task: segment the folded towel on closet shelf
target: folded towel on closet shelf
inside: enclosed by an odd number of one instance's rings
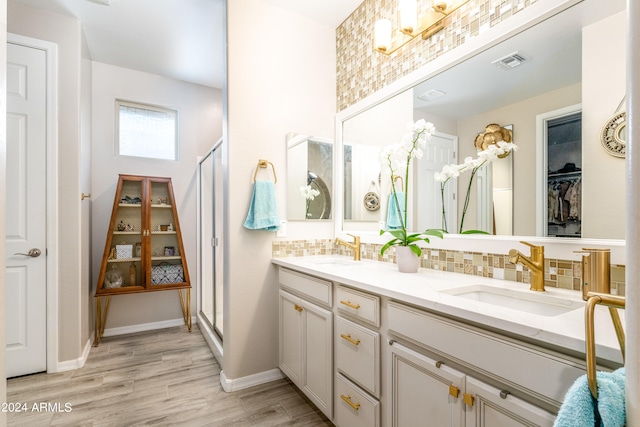
[[[566,395],[553,427],[591,427],[595,426],[610,427],[623,427],[626,423],[625,396],[625,372],[623,367],[613,372],[597,372],[596,379],[598,390],[598,400],[594,399],[591,394],[588,383],[588,379],[586,375],[579,377],[570,388]]]
[[[257,180],[254,183],[253,193],[247,217],[243,225],[248,229],[254,230],[275,231],[279,229],[280,223],[277,206],[274,182],[272,181]]]
[[[401,229],[403,224],[402,214],[402,210],[404,206],[405,202],[405,196],[404,192],[398,191],[390,193],[387,214],[387,229],[391,230],[394,229]],[[396,205],[396,198],[398,203]]]

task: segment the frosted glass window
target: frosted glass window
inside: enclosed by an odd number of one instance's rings
[[[120,101],[116,101],[117,117],[118,151],[120,155],[170,160],[177,160],[177,111],[160,107]]]

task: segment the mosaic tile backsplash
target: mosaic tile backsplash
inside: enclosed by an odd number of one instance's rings
[[[426,40],[417,37],[389,56],[379,53],[373,49],[373,38],[375,22],[382,18],[391,19],[393,30],[392,46],[397,45],[405,36],[397,30],[397,0],[365,0],[336,30],[337,68],[337,106],[338,112],[357,102],[442,55],[537,2],[537,0],[472,0],[444,20],[445,28]],[[431,0],[418,0],[418,16],[422,16],[427,7],[431,4]]]
[[[445,250],[426,248],[423,252],[421,263],[421,267],[431,269],[452,272],[523,283],[530,283],[530,273],[527,267],[520,264],[516,265],[509,263],[507,254],[498,254]],[[340,255],[351,256],[351,251],[343,246],[335,246],[333,240],[324,239],[320,240],[272,241],[272,257],[291,257],[321,255]],[[582,277],[582,266],[580,261],[553,259],[546,258],[545,263],[545,286],[569,289],[579,291]],[[362,243],[361,248],[361,258],[395,263],[395,250],[389,249],[383,257],[379,253],[382,245]],[[611,264],[611,293],[625,296],[625,269],[623,265]]]

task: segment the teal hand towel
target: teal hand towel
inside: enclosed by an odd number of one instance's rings
[[[583,375],[577,379],[568,391],[553,427],[591,427],[598,425],[605,427],[624,427],[626,422],[625,397],[625,372],[623,367],[613,372],[597,372],[596,379],[598,390],[598,400],[593,399],[589,388],[587,376]]]
[[[404,208],[405,200],[405,196],[404,192],[397,191],[394,193],[392,192],[389,197],[388,209],[387,212],[387,229],[391,230],[394,229],[401,229],[403,224],[402,223],[402,209]],[[398,203],[396,205],[396,199]]]
[[[248,229],[254,230],[275,231],[279,229],[280,223],[278,213],[275,190],[274,182],[259,180],[254,182],[254,187],[251,201],[247,217],[243,225]]]

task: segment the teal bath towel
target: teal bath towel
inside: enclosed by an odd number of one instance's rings
[[[254,230],[275,231],[279,229],[280,223],[279,219],[276,199],[274,181],[267,181],[259,180],[254,183],[253,193],[247,217],[244,223],[244,227],[248,229]]]
[[[626,422],[625,397],[625,372],[623,367],[613,372],[597,372],[598,400],[593,399],[589,388],[587,376],[583,375],[577,379],[568,391],[553,427],[591,427],[595,426],[610,427],[624,427]]]
[[[389,200],[387,214],[387,230],[402,229],[402,209],[404,208],[405,200],[405,196],[404,192],[397,191],[394,193],[392,192],[389,197]],[[396,197],[398,202],[396,205]]]

